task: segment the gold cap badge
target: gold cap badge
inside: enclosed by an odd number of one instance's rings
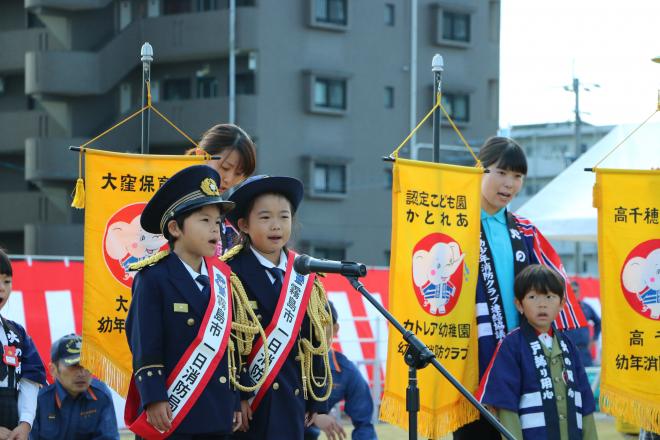
[[[220,196],[220,195],[216,182],[211,178],[204,178],[200,184],[200,188],[203,193],[208,196]]]

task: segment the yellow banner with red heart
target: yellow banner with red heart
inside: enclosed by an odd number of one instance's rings
[[[660,432],[660,226],[658,213],[660,209],[660,170],[620,170],[596,168],[596,185],[594,189],[594,204],[598,209],[598,247],[602,313],[602,357],[600,407],[604,411],[652,432]]]
[[[478,386],[478,359],[475,299],[478,272],[480,224],[480,192],[483,170],[478,168],[396,159],[393,172],[392,207],[392,229],[389,309],[406,329],[416,334],[434,353],[441,364],[471,392],[475,392]],[[419,432],[425,437],[438,438],[477,418],[479,413],[457,390],[431,366],[418,372],[418,381],[420,392]],[[404,362],[404,354],[408,345],[397,331],[391,328],[388,343],[387,373],[380,417],[385,421],[407,429],[406,396],[408,367]]]
[[[167,240],[163,236],[146,232],[140,227],[140,217],[146,203],[167,179],[179,170],[204,160],[204,156],[172,156],[127,154],[85,149],[83,154],[85,163],[84,274],[81,364],[122,395],[126,395],[132,371],[132,359],[125,332],[125,322],[131,298],[131,287],[135,272],[130,270],[129,266],[168,248]]]

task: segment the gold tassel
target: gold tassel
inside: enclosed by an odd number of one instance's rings
[[[71,205],[73,208],[82,209],[85,207],[85,191],[84,182],[81,176],[76,180],[76,184]]]
[[[73,200],[71,204],[72,208],[83,209],[85,206],[85,190],[84,183],[82,175],[82,164],[83,160],[84,148],[80,148],[79,159],[79,176],[77,180],[73,195]]]

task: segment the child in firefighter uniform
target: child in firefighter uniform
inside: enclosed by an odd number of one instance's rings
[[[241,423],[237,373],[241,351],[247,354],[250,348],[240,341],[252,339],[260,330],[256,317],[247,306],[247,299],[236,295],[230,284],[231,269],[214,255],[219,241],[222,216],[233,207],[233,203],[225,201],[219,194],[219,174],[209,166],[199,165],[186,168],[172,176],[156,193],[146,206],[141,217],[141,226],[147,232],[164,235],[170,245],[171,252],[161,252],[131,268],[139,269],[132,286],[132,300],[126,323],[127,338],[133,357],[133,374],[126,405],[125,420],[131,430],[143,438],[202,439],[226,439]]]
[[[514,282],[515,306],[522,315],[519,327],[510,332],[497,347],[495,354],[483,377],[477,395],[481,402],[496,409],[503,424],[517,439],[532,440],[566,440],[597,439],[594,417],[595,401],[578,351],[573,343],[554,327],[552,323],[563,306],[565,288],[563,278],[552,269],[539,265],[529,265],[519,273]]]
[[[303,197],[303,184],[296,179],[288,177],[272,177],[260,175],[248,178],[227,198],[237,206],[226,216],[242,233],[242,245],[237,246],[223,256],[240,280],[265,330],[266,343],[257,340],[243,372],[256,387],[253,393],[242,393],[243,425],[242,430],[234,435],[236,439],[303,440],[305,426],[312,424],[317,413],[327,413],[326,401],[332,389],[332,378],[328,355],[329,347],[325,336],[326,328],[332,321],[323,287],[314,274],[304,275],[298,273],[292,268],[296,254],[285,247],[291,235],[292,219]]]

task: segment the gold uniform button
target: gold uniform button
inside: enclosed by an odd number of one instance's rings
[[[189,318],[187,321],[187,325],[189,326],[193,326],[195,324],[195,320],[193,318]]]
[[[565,420],[567,418],[563,415],[559,415],[559,419],[561,420]]]
[[[153,372],[152,371],[148,371],[147,374],[147,376],[151,377],[153,374]]]
[[[562,396],[560,395],[558,395],[556,396],[557,400],[561,401],[562,400]]]
[[[274,382],[272,387],[274,390],[278,390],[279,388],[279,383],[275,382]]]
[[[262,315],[260,314],[259,314],[257,315],[256,316],[259,321],[263,320],[262,319]]]
[[[552,362],[553,366],[554,365],[557,363],[557,359],[553,359]]]
[[[295,395],[298,396],[300,392],[299,389],[296,388],[294,392]]]
[[[138,376],[138,381],[142,381],[142,376]]]
[[[227,378],[225,376],[221,376],[219,377],[219,381],[221,384],[225,384],[227,382]]]

